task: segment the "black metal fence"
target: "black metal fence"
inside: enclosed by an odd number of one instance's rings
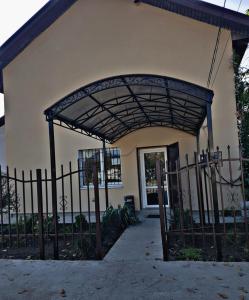
[[[46,169],[44,170],[37,169],[35,173],[31,171],[27,174],[23,171],[19,174],[16,169],[11,173],[8,167],[4,171],[0,169],[0,252],[2,258],[9,258],[13,257],[22,258],[52,258],[73,259],[102,258],[101,242],[100,219],[99,192],[98,179],[99,181],[98,161],[92,161],[91,166],[91,171],[79,159],[77,167],[73,170],[71,162],[66,172],[62,165],[60,175],[56,178],[57,192],[56,216],[52,207],[51,180]],[[92,193],[94,204],[90,200],[90,193]],[[94,189],[90,189],[90,185],[93,185]],[[91,181],[88,176],[91,173]]]
[[[114,148],[79,150],[79,158],[75,165],[71,161],[67,167],[61,165],[53,182],[51,174],[47,169],[26,172],[0,168],[0,258],[18,258],[91,259],[102,259],[103,253],[101,235],[101,215],[100,211],[104,211],[108,205],[108,186],[121,183],[121,166],[119,149]],[[104,190],[105,201],[100,201],[100,188]]]
[[[195,254],[205,260],[249,260],[249,237],[248,233],[249,211],[249,159],[242,157],[241,152],[237,152],[237,157],[232,157],[229,145],[226,152],[221,152],[218,147],[212,155],[207,151],[198,156],[195,152],[193,163],[189,163],[189,158],[186,154],[184,165],[178,161],[172,164],[168,164],[168,169],[163,172],[159,159],[157,162],[157,179],[158,185],[162,240],[165,260],[186,258],[193,259]],[[169,198],[170,206],[165,205],[164,198]],[[169,189],[164,189],[166,184]],[[189,255],[193,257],[183,257]],[[212,175],[212,169],[215,170]]]
[[[74,166],[71,162],[67,167],[61,166],[56,178],[56,207],[53,207],[53,199],[51,174],[45,169],[27,172],[10,171],[8,167],[4,170],[0,170],[0,257],[5,258],[17,257],[27,259],[32,258],[91,259],[101,259],[103,255],[103,248],[101,236],[101,213],[108,204],[108,183],[114,184],[121,181],[120,155],[116,151],[112,151],[107,155],[108,161],[102,161],[100,153],[84,153]],[[167,170],[162,170],[161,161],[157,161],[157,177],[162,239],[165,259],[178,259],[182,254],[184,249],[201,249],[205,259],[234,259],[249,260],[249,238],[248,233],[249,211],[249,159],[241,157],[240,152],[232,156],[229,146],[226,152],[221,153],[219,149],[212,155],[208,152],[203,152],[199,155],[195,154],[192,162],[186,154],[185,161],[178,161],[168,164]],[[105,187],[105,202],[100,203],[99,184]],[[109,167],[100,169],[104,163]]]

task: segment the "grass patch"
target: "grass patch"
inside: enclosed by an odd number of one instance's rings
[[[177,260],[189,260],[198,261],[202,260],[202,250],[197,248],[183,248],[185,249],[181,249],[177,257]]]

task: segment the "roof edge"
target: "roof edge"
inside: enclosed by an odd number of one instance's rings
[[[21,52],[37,37],[59,18],[62,15],[78,0],[52,0],[54,1],[49,1],[35,14],[19,29],[0,47],[0,65],[0,92],[3,93],[4,91],[3,82],[3,78],[2,69],[6,66]]]
[[[210,3],[199,0],[140,0],[140,2],[173,12],[181,15],[187,17],[215,26],[227,29],[241,34],[245,34],[249,36],[249,18],[246,14],[236,11],[220,6]]]

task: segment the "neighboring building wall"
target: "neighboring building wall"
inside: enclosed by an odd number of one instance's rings
[[[17,57],[4,69],[5,106],[6,116],[6,137],[7,161],[10,167],[15,167],[19,170],[49,167],[49,152],[48,127],[42,112],[56,101],[79,87],[99,79],[116,75],[141,73],[171,76],[201,85],[206,86],[209,71],[218,28],[153,7],[143,4],[136,6],[133,1],[115,0],[80,0],[48,29],[37,38]],[[228,144],[232,144],[232,149],[235,154],[238,143],[236,124],[231,40],[229,31],[222,29],[217,60],[221,57],[228,38],[226,50],[214,86],[213,121],[215,145],[220,145],[222,149]],[[123,194],[134,193],[138,198],[137,173],[134,150],[136,146],[163,145],[182,139],[180,147],[192,154],[196,147],[194,138],[171,129],[159,130],[155,128],[132,133],[117,143],[121,148],[122,153],[126,154],[132,150],[131,160],[124,158],[123,167],[124,189],[120,191],[111,191],[111,197],[115,203],[122,201]],[[78,149],[101,147],[101,143],[92,139],[61,128],[55,128],[57,167],[62,163],[67,164],[70,159],[76,167],[77,153]],[[206,147],[207,133],[205,127],[201,131],[201,146]]]
[[[5,143],[5,126],[1,126],[0,129],[0,164],[3,170],[5,169],[6,165],[6,160]]]

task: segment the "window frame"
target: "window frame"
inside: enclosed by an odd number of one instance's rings
[[[101,169],[100,173],[101,183],[99,183],[99,189],[104,189],[105,187],[105,182],[104,163],[104,149],[102,148],[87,148],[89,149],[84,149],[78,150],[78,160],[83,160],[84,159],[83,154],[84,151],[92,151],[99,152],[100,162],[100,169]],[[117,147],[113,148],[111,147],[106,149],[110,149],[118,150],[119,154],[120,166],[121,175],[120,173],[120,180],[118,183],[108,182],[108,189],[118,189],[123,187],[122,174],[121,152],[121,149]],[[79,177],[80,175],[80,189],[85,191],[88,187],[84,182],[84,170],[80,170]],[[93,183],[90,183],[89,188],[93,189],[94,187]]]

